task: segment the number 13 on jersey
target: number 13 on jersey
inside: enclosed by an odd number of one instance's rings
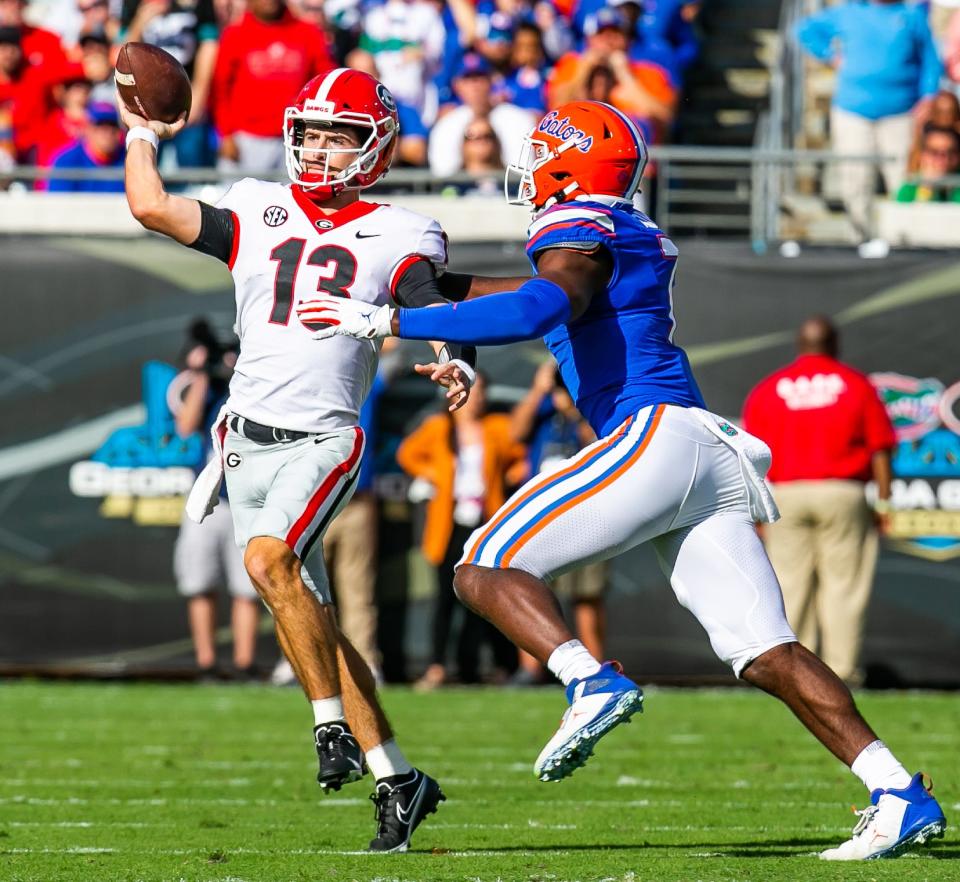
[[[270,251],[270,259],[277,263],[273,289],[273,303],[269,323],[287,325],[292,311],[294,290],[298,273],[300,269],[307,240],[300,238],[289,238]],[[320,246],[311,251],[306,260],[307,265],[318,269],[317,293],[350,298],[349,288],[356,278],[357,263],[353,254],[344,247],[330,244]]]

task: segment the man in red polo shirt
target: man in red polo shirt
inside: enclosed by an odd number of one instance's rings
[[[285,162],[282,132],[285,108],[293,103],[304,82],[334,67],[324,32],[311,23],[295,18],[283,0],[248,0],[246,12],[239,21],[228,26],[222,33],[212,83],[211,110],[216,128],[221,137],[220,166],[225,169],[236,167],[265,170],[282,168]]]
[[[869,378],[838,360],[838,334],[827,318],[814,316],[803,323],[798,334],[798,359],[760,382],[745,400],[744,428],[763,439],[773,451],[773,464],[768,474],[782,518],[764,528],[766,548],[782,587],[788,619],[801,642],[819,655],[848,684],[859,685],[863,678],[858,666],[865,616],[872,586],[879,544],[877,527],[889,510],[891,475],[890,451],[896,442],[893,427]],[[879,496],[872,512],[865,499],[864,483],[875,479]]]
[[[62,69],[68,65],[68,60],[59,35],[51,31],[31,25],[24,20],[24,14],[27,4],[26,0],[0,0],[0,26],[19,28],[21,35],[21,46],[25,62],[31,65],[41,66],[46,69],[50,79],[56,79]]]

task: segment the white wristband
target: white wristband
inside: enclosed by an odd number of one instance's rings
[[[472,388],[476,379],[476,373],[473,367],[461,359],[451,359],[449,363],[457,366],[466,380],[468,388]]]
[[[392,327],[392,321],[394,309],[388,305],[379,306],[371,315],[372,333],[367,336],[377,339],[382,339],[393,336]]]
[[[142,126],[135,126],[127,132],[126,139],[126,147],[129,148],[131,142],[135,140],[142,140],[151,144],[155,150],[158,150],[159,144],[159,139],[156,133],[149,128]]]

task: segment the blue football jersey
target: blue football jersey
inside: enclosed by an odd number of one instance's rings
[[[543,339],[557,361],[564,381],[577,405],[599,437],[607,435],[628,417],[647,405],[705,406],[684,351],[672,342],[675,328],[672,303],[672,288],[678,253],[675,244],[644,214],[625,201],[580,199],[555,206],[540,214],[528,229],[527,254],[536,271],[537,255],[550,248],[592,248],[602,244],[612,257],[613,271],[606,290],[594,298],[582,316],[553,330]]]

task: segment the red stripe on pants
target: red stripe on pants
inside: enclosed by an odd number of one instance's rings
[[[353,449],[347,460],[337,466],[328,474],[310,500],[304,512],[289,531],[285,540],[286,544],[293,550],[325,501],[341,478],[349,474],[359,459],[363,444],[363,433],[359,427],[354,427],[355,436]]]

